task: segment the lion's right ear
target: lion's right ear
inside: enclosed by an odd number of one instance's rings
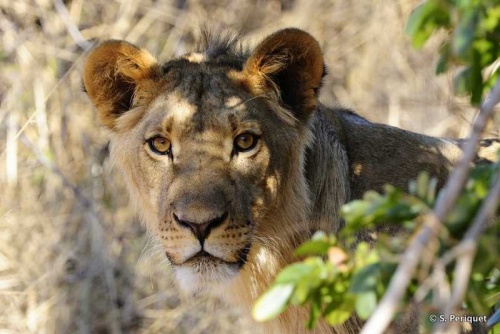
[[[97,109],[101,122],[109,128],[114,130],[116,118],[132,108],[149,103],[159,93],[159,79],[161,75],[161,70],[155,58],[148,52],[124,41],[111,40],[103,43],[90,52],[84,65],[83,74],[83,80],[86,92]]]

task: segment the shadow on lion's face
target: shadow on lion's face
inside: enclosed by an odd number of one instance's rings
[[[286,115],[283,110],[276,111],[268,101],[252,97],[229,80],[225,71],[207,76],[206,69],[198,64],[184,64],[178,68],[170,68],[164,78],[170,83],[165,89],[165,93],[155,99],[143,113],[139,122],[112,141],[112,154],[128,178],[140,207],[149,209],[144,214],[150,229],[159,239],[180,283],[187,289],[195,289],[200,284],[224,282],[235,276],[245,264],[254,240],[267,235],[262,219],[276,203],[277,194],[290,168],[299,168],[299,161],[291,162],[290,158],[299,157],[294,152],[300,147],[300,140],[290,115]],[[117,127],[127,127],[130,119],[124,118],[117,121]],[[189,73],[180,77],[176,71],[186,71],[187,66],[192,67]],[[182,91],[186,81],[190,82],[188,90]],[[192,89],[201,93],[197,95],[192,95]]]
[[[303,184],[303,153],[308,141],[307,121],[316,104],[316,95],[323,72],[321,53],[315,40],[303,31],[291,29],[279,32],[265,40],[252,55],[221,54],[218,58],[208,52],[184,56],[160,66],[147,52],[124,42],[112,41],[103,44],[90,54],[84,70],[84,81],[86,89],[100,113],[101,121],[113,131],[111,155],[126,177],[128,186],[149,230],[159,239],[181,285],[186,289],[195,290],[202,284],[224,282],[236,276],[249,260],[252,249],[258,243],[286,227],[273,225],[268,213],[275,211],[297,191],[298,183]],[[305,56],[300,55],[305,42],[311,45]],[[282,43],[283,50],[276,48]]]
[[[143,119],[134,131],[135,143],[125,147],[117,142],[115,151],[135,159],[129,163],[144,171],[140,177],[138,191],[140,199],[149,202],[156,217],[153,229],[163,245],[166,255],[175,268],[181,282],[188,286],[194,286],[196,281],[215,282],[232,278],[245,263],[254,238],[256,225],[276,196],[277,186],[283,166],[270,165],[271,155],[276,156],[280,151],[271,152],[268,137],[273,128],[286,125],[277,117],[267,117],[262,121],[261,114],[267,112],[265,104],[257,101],[244,102],[252,97],[244,94],[239,95],[236,89],[228,95],[209,89],[216,80],[227,94],[231,89],[225,78],[207,77],[206,83],[201,82],[204,74],[201,69],[187,78],[199,83],[200,87],[189,87],[204,92],[195,98],[190,97],[190,91],[183,93],[177,84],[172,91],[154,101]]]

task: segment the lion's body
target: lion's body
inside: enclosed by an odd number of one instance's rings
[[[103,123],[112,130],[111,156],[122,171],[145,224],[162,245],[181,286],[187,290],[205,290],[214,292],[249,311],[255,300],[269,285],[279,270],[294,261],[293,250],[318,230],[337,233],[342,227],[339,211],[341,205],[371,189],[379,190],[387,183],[403,188],[424,169],[443,183],[451,166],[460,155],[460,149],[455,142],[426,136],[383,125],[372,123],[349,111],[324,107],[316,100],[324,69],[320,47],[311,36],[299,30],[287,29],[273,35],[260,44],[252,54],[237,51],[235,39],[221,38],[206,42],[201,54],[193,54],[159,65],[150,54],[125,42],[111,41],[103,44],[90,54],[84,69],[84,85]],[[298,308],[286,312],[279,319],[263,325],[268,333],[301,333],[308,311]],[[321,322],[316,332],[356,333],[360,324],[354,319],[345,325],[332,329]]]
[[[302,230],[284,229],[275,233],[280,236],[273,238],[262,244],[258,242],[249,255],[248,265],[243,268],[238,278],[232,284],[225,286],[223,296],[231,296],[236,304],[246,306],[249,312],[255,300],[270,284],[278,271],[291,262],[297,260],[291,255],[298,245],[310,238],[313,232],[319,230],[337,233],[342,227],[342,221],[339,217],[340,206],[350,200],[359,198],[368,190],[382,190],[383,185],[389,183],[404,189],[408,187],[408,180],[415,179],[420,171],[425,170],[437,177],[442,185],[453,162],[460,157],[460,149],[454,143],[439,139],[420,135],[384,125],[372,123],[349,111],[338,109],[329,109],[321,106],[310,123],[311,143],[306,150],[305,171],[308,187],[308,196],[296,203],[291,203],[295,210],[299,207],[301,212],[294,212],[290,217],[284,212],[290,212],[291,208],[280,208],[277,213],[267,217],[268,223],[280,226],[300,225]],[[266,324],[266,332],[312,333],[304,328],[304,324],[309,315],[308,310],[297,308],[291,310],[274,323]],[[358,333],[360,323],[353,318],[351,321],[333,330],[323,323],[315,332]],[[397,326],[407,326],[411,323],[417,326],[412,329],[397,327],[395,333],[418,333],[418,325],[413,321],[405,321]],[[298,221],[301,216],[306,217],[305,221]],[[356,145],[364,145],[362,150]]]

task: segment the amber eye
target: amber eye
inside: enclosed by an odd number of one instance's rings
[[[259,138],[255,135],[250,133],[243,133],[235,137],[234,142],[234,147],[237,152],[242,152],[249,151],[255,147]]]
[[[171,148],[171,142],[167,138],[161,137],[154,137],[147,140],[149,146],[152,151],[157,154],[161,155],[165,155],[170,154]]]

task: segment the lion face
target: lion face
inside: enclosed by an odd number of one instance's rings
[[[260,116],[266,110],[256,101],[243,102],[249,98],[248,94],[242,94],[235,89],[228,98],[218,92],[212,93],[208,92],[197,101],[191,100],[178,87],[155,99],[145,113],[141,121],[129,132],[113,141],[112,153],[129,180],[140,208],[147,208],[148,212],[143,213],[150,228],[158,237],[164,247],[165,253],[183,282],[202,281],[207,282],[223,280],[234,276],[246,261],[258,223],[266,213],[266,208],[275,201],[281,167],[270,164],[274,143],[273,138],[268,138],[274,127],[286,125],[277,117],[267,117],[264,123]],[[226,85],[226,91],[232,87],[220,77],[221,85]]]
[[[307,119],[315,105],[316,90],[321,80],[322,68],[314,82],[310,83],[311,76],[297,75],[312,65],[316,71],[317,63],[306,57],[298,64],[300,54],[289,54],[300,51],[292,37],[304,38],[305,33],[297,30],[285,31],[285,36],[275,36],[271,44],[267,39],[247,61],[235,62],[233,56],[227,61],[220,57],[215,60],[206,56],[187,56],[159,66],[148,53],[126,43],[113,41],[103,44],[90,54],[84,69],[84,81],[87,92],[99,111],[101,121],[113,130],[111,149],[112,158],[123,172],[132,195],[147,227],[159,240],[182,286],[189,289],[195,289],[203,284],[225,282],[236,275],[249,260],[249,253],[262,240],[283,227],[274,226],[269,215],[297,190],[297,180],[303,185],[302,163],[307,134]],[[285,51],[279,53],[275,44],[288,42]],[[283,78],[295,80],[300,84],[280,83]],[[272,50],[276,57],[269,57],[269,45],[273,45]],[[286,86],[288,90],[280,90],[280,86]]]

